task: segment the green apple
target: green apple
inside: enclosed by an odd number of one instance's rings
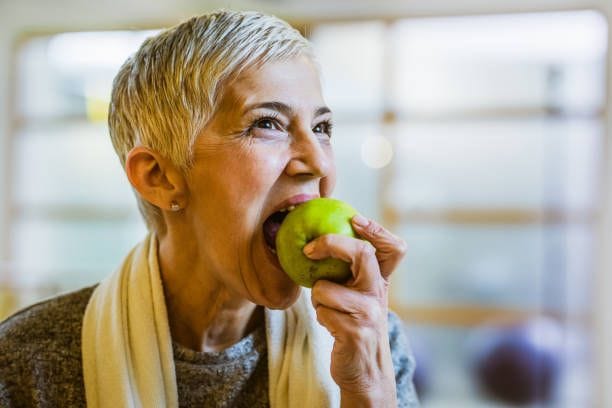
[[[288,214],[282,223],[275,239],[277,254],[282,268],[293,281],[300,285],[311,288],[318,279],[325,279],[340,283],[348,280],[351,276],[350,265],[344,261],[332,258],[320,260],[312,260],[304,255],[303,248],[310,241],[322,235],[329,234],[340,234],[352,237],[357,237],[351,225],[351,218],[358,212],[346,203],[337,199],[325,198],[317,198],[301,204]]]

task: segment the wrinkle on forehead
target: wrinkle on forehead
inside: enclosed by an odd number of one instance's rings
[[[324,105],[321,92],[319,73],[314,63],[308,58],[303,56],[284,61],[276,61],[252,67],[244,71],[236,78],[228,84],[222,99],[227,99],[225,109],[244,107],[248,104],[252,104],[260,102],[281,101],[288,105],[296,105],[303,100],[302,96],[307,96],[319,106]],[[300,98],[295,98],[296,94],[300,94]],[[320,101],[314,101],[315,97]]]

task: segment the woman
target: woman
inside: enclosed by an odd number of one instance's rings
[[[350,262],[354,278],[344,285],[321,280],[309,291],[299,289],[284,273],[265,238],[272,214],[316,197],[330,195],[336,178],[331,146],[331,112],[321,97],[319,77],[310,44],[295,30],[276,18],[258,14],[225,11],[193,18],[150,39],[123,65],[114,82],[109,117],[111,138],[151,233],[127,257],[115,273],[98,285],[30,307],[4,322],[0,330],[0,406],[171,406],[339,406],[408,406],[417,404],[411,381],[414,365],[405,348],[397,318],[387,312],[388,277],[406,252],[404,242],[374,222],[357,215],[351,222],[362,240],[332,235],[317,238],[303,249],[312,260],[333,257]]]

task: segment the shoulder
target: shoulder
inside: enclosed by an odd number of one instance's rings
[[[11,344],[19,344],[20,348],[37,343],[46,343],[50,341],[57,341],[76,331],[80,333],[83,315],[89,299],[95,287],[88,287],[77,291],[72,292],[37,303],[15,313],[0,324],[0,351]]]
[[[54,405],[54,401],[67,401],[73,406],[84,406],[84,396],[81,377],[81,331],[83,314],[94,288],[90,287],[41,302],[19,311],[0,324],[0,405],[17,406],[27,406],[38,405],[44,402]]]
[[[0,375],[4,376],[9,368],[21,369],[26,365],[30,365],[36,359],[47,360],[54,356],[73,357],[80,360],[80,337],[83,314],[94,287],[90,287],[52,298],[33,305],[19,311],[0,324]]]

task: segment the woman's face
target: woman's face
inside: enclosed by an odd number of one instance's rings
[[[264,235],[264,223],[269,216],[280,210],[315,197],[331,195],[335,180],[335,167],[330,141],[331,113],[323,101],[318,73],[312,62],[303,56],[288,61],[267,63],[260,67],[247,70],[225,87],[218,110],[197,140],[194,149],[194,166],[188,175],[189,199],[185,213],[196,242],[199,260],[213,277],[231,290],[255,303],[272,308],[284,308],[293,304],[300,290],[282,270]]]

